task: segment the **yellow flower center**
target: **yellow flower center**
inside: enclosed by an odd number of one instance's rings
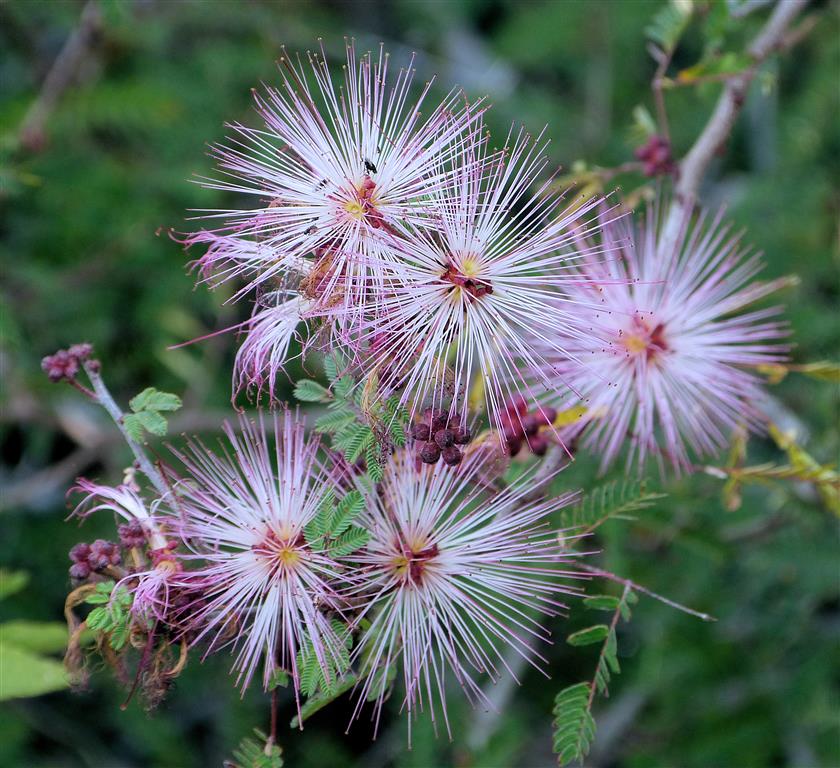
[[[349,200],[344,202],[342,206],[346,213],[353,219],[360,220],[364,219],[367,210],[360,200]]]

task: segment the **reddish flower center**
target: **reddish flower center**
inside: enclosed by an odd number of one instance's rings
[[[472,260],[467,259],[460,268],[450,262],[441,276],[442,280],[460,288],[466,294],[474,299],[493,293],[492,285],[488,282],[477,278],[472,272],[475,265]]]
[[[294,537],[281,537],[274,530],[269,530],[264,540],[256,545],[252,546],[252,551],[269,562],[275,570],[290,570],[300,563],[304,553],[305,539],[301,533]]]
[[[404,544],[399,544],[402,553],[396,557],[393,563],[395,571],[405,580],[409,580],[417,585],[421,584],[424,571],[428,563],[440,553],[436,544],[420,549],[410,547]]]
[[[661,322],[654,325],[636,316],[629,332],[625,334],[622,332],[622,342],[624,346],[631,355],[637,355],[644,354],[649,362],[658,356],[667,352],[669,348],[665,335],[665,326]]]
[[[377,207],[376,191],[377,187],[376,183],[370,176],[366,175],[352,197],[344,202],[342,207],[350,217],[365,222],[374,229],[382,228],[388,230],[389,226],[385,220],[383,215]]]

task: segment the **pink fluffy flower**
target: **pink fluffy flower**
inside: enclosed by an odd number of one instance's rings
[[[390,292],[379,299],[365,336],[369,349],[361,361],[366,374],[376,370],[382,380],[392,382],[415,409],[428,405],[466,414],[467,394],[478,383],[492,422],[499,427],[506,403],[524,397],[528,403],[538,402],[546,392],[563,392],[566,388],[559,378],[546,371],[539,381],[526,382],[519,372],[523,366],[543,372],[548,355],[565,357],[567,340],[590,332],[581,322],[570,284],[582,279],[573,269],[583,255],[574,243],[598,227],[587,215],[599,200],[579,202],[564,210],[557,195],[552,193],[549,179],[532,189],[536,178],[548,162],[537,143],[522,132],[510,138],[505,156],[491,154],[485,145],[473,143],[464,147],[465,162],[459,167],[456,184],[435,194],[439,232],[419,229],[404,231],[406,245],[402,262],[395,269]],[[594,246],[586,249],[590,257],[600,249]]]
[[[111,511],[126,521],[139,525],[149,545],[149,554],[153,566],[143,571],[129,573],[114,586],[114,593],[124,586],[132,595],[132,612],[140,617],[163,619],[170,608],[170,589],[178,577],[181,567],[171,542],[167,541],[163,531],[165,516],[157,513],[162,500],[156,500],[149,506],[136,491],[124,484],[115,488],[94,483],[84,478],[79,478],[74,489],[87,494],[77,506],[73,514],[85,517],[94,512],[104,510]]]
[[[759,255],[750,255],[729,225],[722,224],[722,212],[713,217],[703,212],[693,221],[686,219],[673,248],[663,253],[659,232],[659,204],[636,227],[626,220],[613,223],[604,230],[606,246],[620,255],[612,263],[588,264],[576,292],[589,321],[607,341],[584,344],[569,339],[570,348],[587,362],[585,366],[568,366],[554,358],[555,369],[563,372],[594,417],[587,428],[589,445],[602,457],[602,469],[613,461],[625,443],[629,442],[628,463],[644,464],[648,456],[682,469],[690,466],[690,456],[720,453],[739,424],[759,430],[763,422],[759,407],[763,392],[760,379],[746,369],[784,360],[786,348],[777,341],[788,334],[784,324],[774,319],[782,309],[776,307],[745,311],[748,306],[777,290],[784,281],[750,282],[762,268]]]
[[[304,529],[330,494],[333,484],[316,457],[317,441],[306,441],[303,425],[288,414],[273,416],[273,435],[268,436],[261,416],[258,423],[240,417],[240,435],[228,424],[224,425],[228,444],[218,455],[192,440],[184,453],[178,453],[187,474],[176,483],[180,536],[193,553],[186,558],[200,562],[187,581],[198,597],[188,611],[189,620],[198,637],[211,636],[210,651],[231,643],[237,651],[234,667],[238,684],[247,687],[262,659],[264,686],[277,668],[291,670],[297,692],[298,673],[296,654],[306,644],[310,644],[323,668],[341,652],[342,643],[322,611],[341,611],[343,604],[333,586],[341,568],[325,553],[313,551],[304,540]]]
[[[238,137],[216,150],[223,179],[204,182],[208,187],[250,196],[258,203],[255,209],[210,211],[205,218],[224,220],[220,229],[199,233],[192,240],[209,245],[200,265],[205,278],[215,283],[243,275],[251,286],[295,272],[305,278],[318,271],[317,285],[309,285],[310,296],[323,306],[336,301],[336,295],[362,290],[376,273],[375,264],[383,257],[382,242],[391,239],[394,223],[405,220],[421,224],[429,220],[428,195],[452,181],[445,167],[460,151],[455,139],[470,132],[479,111],[468,105],[456,89],[426,115],[420,113],[432,83],[427,83],[416,102],[408,98],[414,75],[413,60],[394,77],[389,71],[389,57],[381,47],[377,56],[370,52],[357,56],[353,42],[347,46],[342,84],[334,83],[323,51],[308,54],[308,66],[284,52],[281,58],[282,87],[254,96],[265,127],[257,129],[234,124]]]
[[[238,136],[216,151],[222,178],[203,182],[208,187],[251,197],[257,206],[244,209],[207,211],[204,219],[222,222],[218,228],[198,232],[187,241],[208,248],[198,263],[202,279],[212,284],[243,277],[248,283],[234,298],[257,286],[268,289],[250,321],[241,326],[246,337],[236,361],[234,389],[271,390],[286,360],[290,344],[304,321],[318,319],[328,326],[327,344],[345,329],[360,322],[360,307],[366,296],[382,287],[385,266],[402,254],[394,226],[399,222],[424,227],[434,221],[431,194],[450,185],[465,142],[480,140],[476,125],[481,109],[467,103],[457,89],[426,114],[421,113],[432,83],[427,83],[415,102],[409,96],[414,74],[413,60],[394,77],[383,49],[357,56],[353,43],[347,45],[343,82],[334,83],[323,51],[308,54],[308,66],[284,53],[281,58],[282,87],[255,96],[264,128],[233,125]]]
[[[444,467],[416,469],[413,458],[405,454],[394,459],[378,494],[368,495],[365,524],[372,538],[359,556],[359,579],[368,600],[367,615],[370,624],[355,652],[363,674],[373,672],[361,684],[357,716],[363,699],[375,698],[377,723],[387,688],[387,675],[375,671],[400,664],[404,689],[404,707],[409,715],[409,740],[412,716],[426,708],[435,722],[439,712],[449,733],[444,688],[451,674],[472,702],[487,703],[473,673],[483,674],[496,681],[506,666],[505,653],[509,647],[534,665],[532,645],[549,639],[536,617],[541,614],[552,615],[562,609],[561,596],[575,591],[560,579],[571,574],[562,568],[570,562],[546,518],[571,500],[571,494],[544,501],[527,501],[527,495],[534,487],[527,477],[496,495],[489,495],[479,483],[480,461],[466,460],[457,472]]]

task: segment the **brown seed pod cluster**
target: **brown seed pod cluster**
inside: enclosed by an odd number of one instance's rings
[[[542,456],[546,453],[548,446],[548,438],[539,431],[542,426],[550,426],[554,421],[557,415],[557,410],[549,406],[539,406],[529,412],[527,403],[524,397],[518,396],[507,404],[506,409],[500,420],[500,424],[508,453],[512,457],[518,454],[524,445],[533,453],[538,456]]]
[[[435,464],[441,458],[447,466],[457,466],[462,461],[463,455],[461,446],[468,444],[472,437],[469,428],[459,423],[460,419],[457,414],[450,415],[443,411],[437,411],[427,408],[424,412],[422,419],[411,426],[411,437],[421,445],[418,454],[419,461],[426,464]]]

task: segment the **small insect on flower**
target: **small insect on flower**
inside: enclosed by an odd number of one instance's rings
[[[134,614],[147,618],[154,617],[163,621],[170,609],[170,591],[182,569],[178,555],[174,552],[175,543],[166,539],[164,532],[166,513],[161,507],[162,501],[158,498],[148,506],[138,492],[125,485],[114,487],[97,484],[80,477],[72,490],[87,494],[74,510],[74,515],[85,517],[99,510],[111,511],[128,522],[129,526],[120,526],[121,545],[130,544],[140,549],[147,541],[151,567],[143,569],[142,563],[148,564],[143,553],[127,574],[117,582],[113,594],[123,587],[132,595],[131,609]],[[71,555],[74,561],[75,576],[85,576],[96,567],[97,545],[108,543],[96,541],[91,545],[77,545]],[[87,570],[79,568],[83,564],[76,555],[83,547],[87,547]]]
[[[402,262],[396,267],[391,292],[379,298],[363,338],[370,350],[364,361],[367,370],[386,370],[396,361],[402,366],[396,378],[407,402],[458,411],[467,419],[466,398],[476,380],[483,388],[486,406],[493,424],[500,429],[505,403],[523,395],[534,404],[545,390],[564,393],[567,387],[555,376],[545,374],[541,381],[527,384],[519,372],[522,365],[543,371],[545,358],[533,341],[536,337],[556,356],[566,356],[565,337],[576,338],[590,332],[581,325],[568,284],[581,279],[572,268],[584,256],[574,244],[598,226],[586,216],[600,201],[587,200],[563,211],[547,180],[530,194],[534,180],[547,163],[539,145],[522,132],[510,139],[506,155],[490,153],[485,144],[465,143],[456,183],[435,192],[439,233],[432,234],[425,230],[401,230],[407,244]],[[601,250],[594,245],[586,250],[589,257]]]
[[[485,674],[495,682],[506,665],[505,654],[509,648],[536,666],[544,659],[531,648],[535,641],[547,641],[548,634],[534,617],[540,614],[553,615],[563,609],[562,596],[578,592],[562,580],[575,575],[564,569],[571,561],[558,545],[558,538],[547,522],[549,515],[572,500],[573,493],[538,502],[527,498],[535,489],[530,475],[493,496],[479,480],[481,462],[467,457],[457,472],[440,465],[418,469],[408,452],[395,456],[378,493],[368,495],[365,525],[371,534],[369,544],[358,556],[360,588],[367,598],[366,616],[370,624],[355,652],[364,678],[354,718],[358,716],[363,700],[374,699],[377,725],[389,682],[386,671],[401,663],[410,742],[411,719],[426,708],[436,723],[438,704],[448,733],[444,687],[451,673],[472,703],[488,703],[472,673]]]
[[[575,289],[589,319],[608,343],[567,343],[587,364],[581,367],[566,367],[561,360],[552,360],[596,417],[588,421],[588,444],[602,456],[602,468],[609,466],[629,438],[628,465],[654,456],[662,468],[667,461],[678,470],[690,467],[691,453],[699,457],[720,452],[740,424],[760,431],[763,421],[760,410],[763,393],[760,379],[745,369],[784,360],[787,347],[777,341],[789,334],[784,323],[774,319],[781,311],[780,306],[744,312],[746,307],[776,291],[787,281],[749,282],[761,269],[760,255],[750,255],[729,225],[722,224],[722,212],[712,217],[702,212],[694,221],[686,217],[673,247],[665,251],[658,223],[663,205],[659,200],[636,227],[625,220],[605,225],[603,239],[620,252],[620,258],[608,264],[587,264],[583,271],[588,279]]]
[[[452,182],[452,172],[440,170],[456,160],[460,147],[455,138],[476,135],[475,124],[481,109],[468,104],[459,90],[454,89],[424,117],[420,111],[429,94],[431,82],[427,83],[415,103],[408,98],[414,76],[413,59],[394,78],[389,71],[389,56],[380,45],[378,56],[369,51],[358,57],[352,41],[346,47],[343,84],[333,82],[324,50],[307,53],[309,67],[283,50],[280,60],[283,85],[254,96],[265,127],[257,129],[234,124],[238,138],[215,150],[224,179],[202,181],[209,188],[248,195],[260,202],[258,208],[207,211],[205,218],[225,221],[218,230],[197,232],[188,242],[206,244],[209,250],[199,262],[203,279],[215,283],[242,276],[250,282],[236,297],[254,286],[291,272],[306,280],[315,268],[321,271],[314,310],[337,299],[352,305],[358,292],[363,293],[371,280],[376,281],[378,261],[394,252],[380,247],[383,241],[393,239],[393,226],[398,220],[425,224],[430,217],[429,195]]]
[[[264,687],[277,669],[290,670],[297,696],[298,671],[296,655],[304,646],[311,647],[323,670],[343,652],[343,644],[324,611],[340,612],[344,604],[333,587],[342,569],[327,553],[309,545],[304,529],[332,497],[333,482],[316,457],[318,440],[306,441],[303,425],[288,413],[273,416],[273,435],[267,434],[262,414],[256,423],[242,416],[237,424],[240,435],[231,424],[224,425],[228,446],[218,455],[192,440],[184,452],[176,452],[187,473],[174,484],[178,497],[179,533],[191,553],[185,558],[201,563],[186,580],[196,597],[192,611],[187,611],[197,639],[211,636],[209,652],[231,643],[237,650],[234,668],[243,690],[248,686],[262,658]]]

